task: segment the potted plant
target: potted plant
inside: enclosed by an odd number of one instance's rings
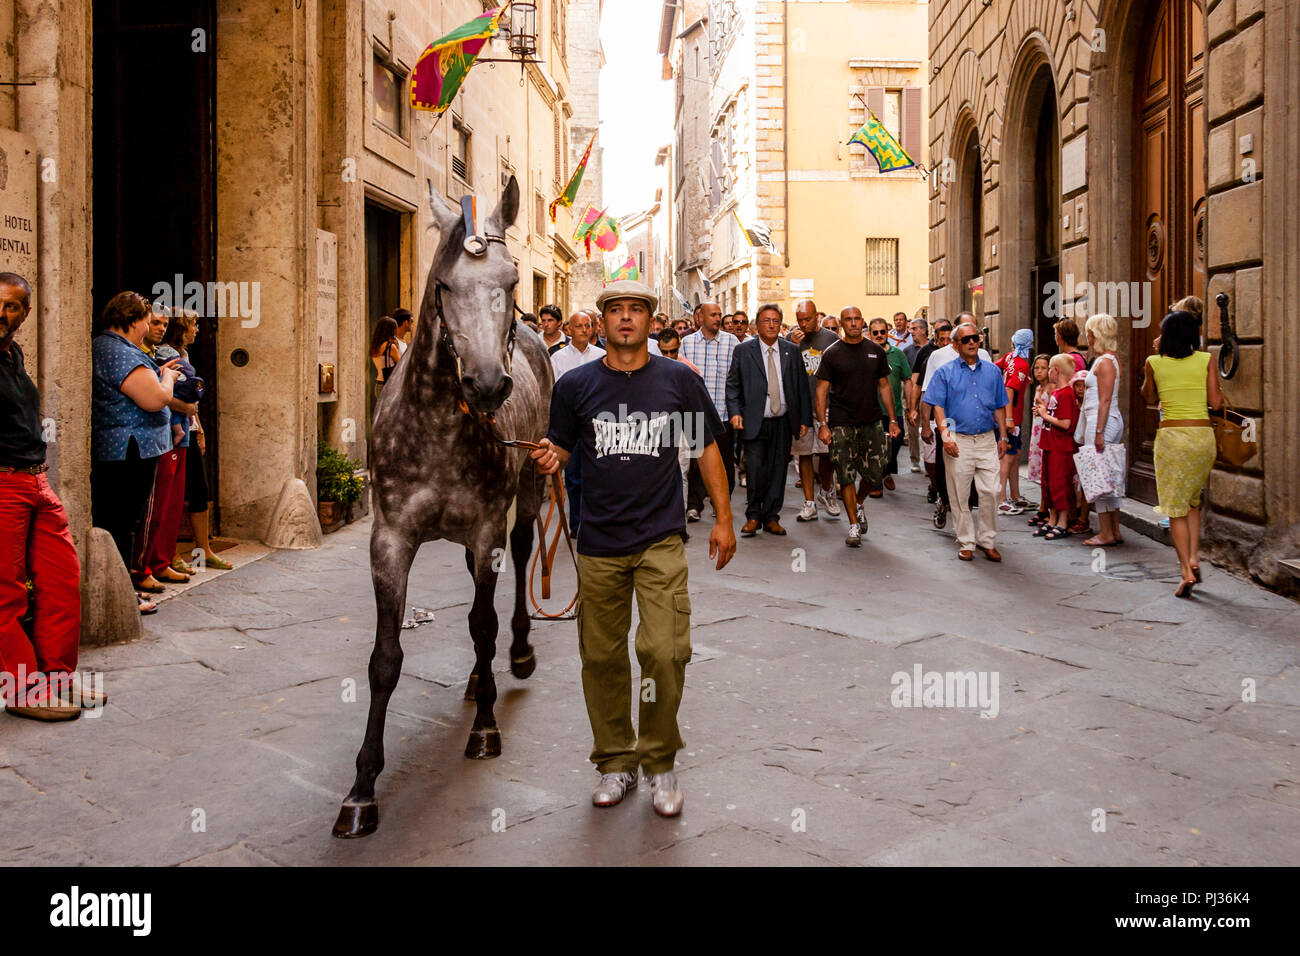
[[[324,441],[318,447],[317,487],[318,515],[323,531],[328,533],[336,529],[344,523],[349,505],[359,499],[363,486],[363,479],[354,473],[361,467],[360,462],[345,455]]]

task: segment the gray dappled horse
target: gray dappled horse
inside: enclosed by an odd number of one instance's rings
[[[369,666],[370,708],[354,786],[342,805],[333,833],[340,837],[364,837],[379,826],[374,784],[384,765],[383,733],[388,702],[398,680],[403,657],[400,641],[410,566],[421,543],[442,538],[462,544],[476,590],[468,621],[477,659],[465,694],[476,701],[477,711],[465,753],[470,758],[498,757],[502,748],[493,708],[497,695],[492,669],[499,620],[493,604],[497,575],[494,557],[504,553],[508,511],[515,514],[508,541],[517,576],[509,667],[516,678],[527,678],[535,668],[524,595],[541,483],[526,450],[501,445],[499,438],[537,440],[547,431],[553,376],[546,349],[538,335],[515,320],[513,303],[518,274],[503,235],[518,212],[519,188],[512,176],[497,209],[487,218],[481,239],[467,241],[462,215],[430,191],[430,208],[441,238],[428,276],[414,342],[391,373],[376,404],[370,449],[373,513],[371,564],[377,611],[376,639]]]

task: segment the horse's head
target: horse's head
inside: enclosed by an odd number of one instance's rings
[[[505,239],[505,230],[514,222],[519,207],[519,186],[512,175],[499,204],[482,225],[481,255],[465,249],[466,230],[461,211],[430,190],[431,213],[440,231],[440,244],[429,274],[421,310],[421,321],[436,329],[456,363],[456,375],[466,403],[476,411],[488,414],[496,412],[509,396],[513,385],[510,375],[512,351],[515,337],[514,292],[519,276]]]

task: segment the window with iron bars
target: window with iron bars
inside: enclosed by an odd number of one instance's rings
[[[865,259],[866,285],[865,294],[869,295],[898,296],[898,238],[867,238]]]

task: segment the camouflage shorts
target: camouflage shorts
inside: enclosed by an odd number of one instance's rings
[[[838,485],[842,487],[853,484],[859,476],[872,486],[881,484],[889,456],[889,443],[882,425],[878,422],[870,425],[832,426],[831,458],[835,471]]]

